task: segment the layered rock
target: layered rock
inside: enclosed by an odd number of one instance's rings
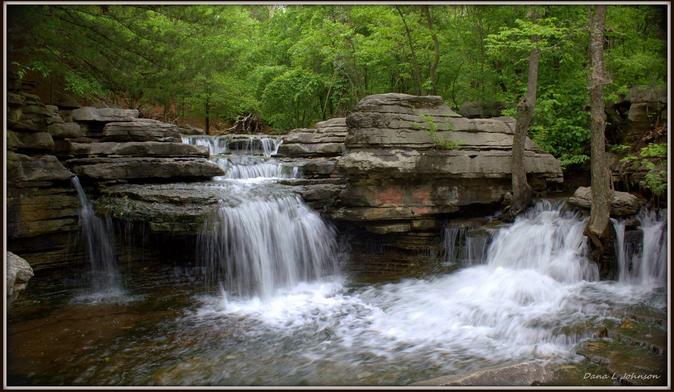
[[[283,137],[283,143],[279,148],[278,155],[292,157],[305,157],[336,156],[341,155],[345,149],[345,139],[348,133],[345,121],[345,118],[335,118],[317,123],[314,128],[302,128],[293,130]]]
[[[349,184],[340,195],[339,208],[332,213],[333,218],[362,222],[376,231],[385,222],[401,230],[414,231],[412,221],[454,212],[472,205],[497,205],[510,189],[510,153],[515,125],[513,119],[500,117],[488,119],[465,119],[448,108],[439,96],[420,97],[401,94],[381,94],[364,98],[346,118],[349,131],[345,144],[348,152],[338,159],[337,170],[348,178]],[[542,194],[548,184],[562,182],[561,164],[554,157],[541,151],[532,141],[526,140],[525,164],[532,186]],[[454,147],[447,150],[443,146]]]
[[[83,249],[76,245],[80,229],[78,225],[80,202],[70,180],[76,175],[80,176],[86,191],[95,197],[107,182],[157,182],[198,181],[224,174],[221,168],[208,160],[208,150],[201,147],[182,144],[178,127],[155,120],[138,118],[138,110],[110,108],[78,107],[77,103],[71,100],[58,106],[44,105],[36,95],[21,89],[21,82],[12,75],[14,89],[8,91],[8,112],[9,116],[7,169],[8,177],[7,208],[8,249],[30,260],[36,271],[47,268],[60,267],[65,263],[80,262],[84,259]]]

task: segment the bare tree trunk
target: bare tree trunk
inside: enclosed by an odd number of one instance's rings
[[[428,29],[429,29],[434,46],[434,57],[429,70],[433,95],[437,95],[437,83],[438,79],[437,72],[437,68],[439,63],[440,55],[440,48],[439,41],[435,32],[433,28],[432,16],[428,5],[422,5],[421,8],[425,15],[427,20]]]
[[[404,26],[409,47],[410,47],[411,54],[414,70],[415,86],[416,94],[421,95],[423,94],[420,69],[413,43],[410,30],[407,24],[406,20],[402,11],[397,5],[395,7],[400,16]]]
[[[530,124],[534,114],[537,96],[537,91],[538,71],[540,56],[540,50],[537,48],[533,48],[530,53],[528,63],[527,94],[520,101],[517,108],[515,133],[513,139],[511,162],[511,167],[512,189],[513,194],[509,213],[512,218],[517,215],[527,208],[531,201],[532,195],[531,187],[527,184],[526,169],[524,160],[525,144]],[[527,14],[528,18],[533,20],[537,17],[531,8]],[[532,41],[537,41],[535,36]]]
[[[612,250],[612,232],[609,223],[611,194],[608,167],[605,151],[605,123],[606,119],[603,96],[603,85],[607,83],[604,75],[603,54],[604,32],[606,5],[595,5],[590,22],[590,50],[592,67],[590,81],[591,129],[591,184],[592,200],[590,221],[584,232],[590,238],[591,255],[592,259],[599,263],[601,272],[605,275],[609,268],[606,257]]]

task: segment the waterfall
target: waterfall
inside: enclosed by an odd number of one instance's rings
[[[225,290],[233,294],[243,296],[254,295],[270,297],[277,289],[291,287],[303,281],[315,280],[326,274],[335,272],[338,252],[334,229],[323,221],[317,213],[311,210],[296,196],[283,196],[256,200],[248,200],[235,207],[221,206],[205,225],[204,233],[199,237],[199,253],[206,270],[209,283],[224,282]]]
[[[220,205],[206,221],[198,242],[198,257],[203,267],[208,285],[223,284],[223,289],[230,294],[247,297],[252,296],[268,298],[280,289],[292,288],[301,282],[313,281],[336,271],[338,252],[335,230],[313,211],[296,195],[276,189],[273,185],[274,179],[299,177],[299,169],[291,164],[285,164],[274,158],[282,142],[280,138],[252,135],[227,135],[223,136],[183,136],[183,143],[208,146],[211,154],[210,159],[224,169],[226,175],[215,178],[223,192]]]
[[[633,234],[638,234],[640,243],[635,243],[637,239],[627,239],[626,220],[622,219],[611,219],[616,236],[615,249],[619,275],[618,280],[623,283],[662,287],[666,284],[667,262],[667,236],[666,210],[653,211],[643,208],[635,218],[640,222],[640,228]]]
[[[217,136],[191,135],[182,137],[182,143],[208,147],[212,160],[225,171],[225,175],[215,179],[244,179],[267,178],[298,178],[297,171],[292,167],[282,163],[272,157],[276,155],[283,140],[278,138],[254,135],[229,135]]]
[[[79,219],[81,227],[82,237],[84,240],[87,258],[90,264],[90,275],[93,292],[102,294],[107,293],[119,292],[121,286],[119,274],[117,270],[116,261],[113,248],[114,241],[112,228],[109,220],[104,221],[96,215],[91,202],[87,198],[77,176],[74,176],[71,181],[78,194],[80,204]]]
[[[444,252],[444,261],[451,264],[458,263],[465,265],[471,265],[484,264],[486,261],[488,247],[493,237],[493,230],[484,230],[475,225],[447,224],[444,228],[442,237]]]

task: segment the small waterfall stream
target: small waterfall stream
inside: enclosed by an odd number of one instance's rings
[[[627,284],[651,285],[662,288],[666,283],[667,265],[667,210],[653,211],[643,208],[636,217],[641,226],[632,234],[640,234],[638,239],[627,239],[626,219],[612,219],[613,226],[616,234],[616,258],[619,273],[618,278],[619,282]]]
[[[84,241],[87,258],[90,264],[90,274],[92,296],[107,296],[121,294],[121,282],[114,253],[114,242],[112,226],[110,220],[104,220],[97,216],[81,185],[77,176],[71,179],[72,186],[76,189],[80,203],[79,217],[82,237]]]
[[[213,285],[221,283],[226,293],[237,296],[256,296],[267,299],[279,290],[293,287],[302,282],[315,280],[336,272],[338,253],[335,230],[302,202],[300,197],[274,186],[276,178],[293,178],[299,175],[297,168],[283,164],[273,158],[283,140],[277,138],[250,136],[242,139],[240,135],[222,136],[183,136],[183,143],[208,146],[212,159],[227,173],[223,176],[215,179],[217,186],[223,190],[223,200],[220,206],[205,223],[204,230],[198,241],[198,257],[204,267],[208,284]]]

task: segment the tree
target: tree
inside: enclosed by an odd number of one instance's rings
[[[531,201],[532,195],[531,187],[527,184],[526,169],[524,160],[525,144],[527,138],[529,126],[533,117],[536,103],[538,78],[538,73],[540,54],[540,49],[535,46],[531,50],[528,63],[527,90],[526,95],[520,101],[517,108],[516,125],[512,148],[511,163],[512,199],[510,209],[511,216],[515,216],[527,208]],[[527,15],[530,20],[534,21],[537,16],[532,8],[530,8]],[[531,38],[534,43],[538,41],[538,37],[534,36]]]
[[[595,5],[590,22],[590,41],[591,75],[589,83],[591,112],[591,185],[592,199],[590,220],[585,230],[585,234],[590,238],[593,260],[600,261],[602,254],[612,249],[611,244],[611,232],[609,222],[611,196],[610,179],[605,150],[605,138],[604,134],[606,117],[604,108],[603,85],[607,84],[604,72],[603,50],[604,44],[604,32],[606,9],[606,5]]]

